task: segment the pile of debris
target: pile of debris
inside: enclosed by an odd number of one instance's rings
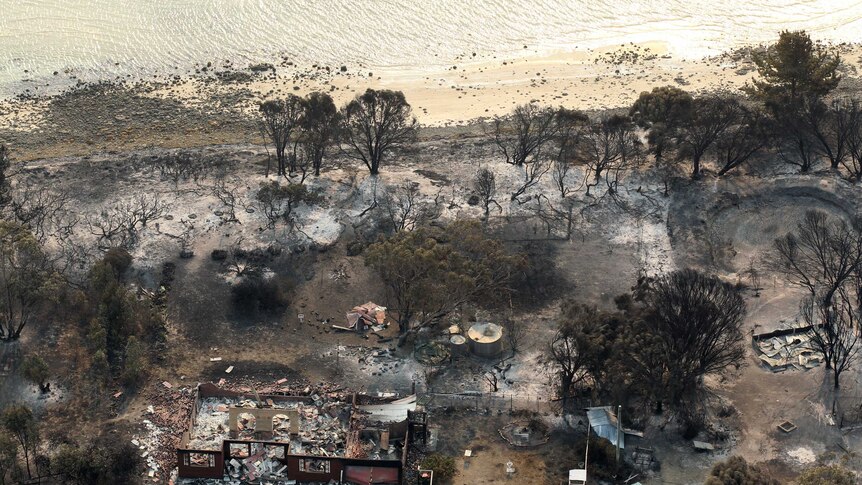
[[[267,400],[266,409],[285,410],[285,415],[273,416],[271,441],[289,443],[291,453],[321,456],[343,456],[346,445],[348,404],[338,398],[338,394],[321,396],[312,395],[312,403],[294,402],[284,402]],[[232,407],[251,410],[260,408],[257,402],[251,399],[215,398],[209,397],[202,399],[188,447],[192,449],[215,450],[220,448],[223,440],[230,434],[229,412]],[[250,414],[242,413],[237,420],[237,439],[255,440],[254,416],[246,417]],[[296,412],[299,417],[298,435],[292,436],[287,410]]]
[[[414,357],[416,361],[426,366],[438,366],[451,359],[451,352],[445,345],[439,342],[430,342],[417,347],[414,351]]]
[[[359,332],[363,332],[369,328],[375,332],[383,331],[386,327],[386,308],[371,302],[366,303],[355,307],[346,314],[346,327],[333,325],[334,328],[342,330],[350,330]]]
[[[278,460],[284,456],[278,456],[278,449],[272,449],[268,450],[260,443],[253,443],[252,455],[248,456],[244,453],[232,454],[227,464],[228,475],[233,478],[241,480],[244,482],[254,481],[260,479],[266,479],[270,480],[287,479],[287,466]]]
[[[151,403],[147,409],[148,418],[143,420],[144,433],[136,436],[131,442],[141,450],[141,456],[147,462],[148,470],[147,475],[156,482],[164,482],[176,463],[176,449],[180,441],[182,433],[188,428],[190,414],[194,401],[194,388],[169,388],[161,384],[155,384],[146,393],[147,401]]]
[[[823,360],[821,354],[814,349],[810,343],[812,328],[807,326],[799,328],[785,329],[753,336],[753,341],[758,357],[765,367],[774,372],[781,372],[792,369],[799,370],[808,370],[819,366]]]
[[[300,406],[299,413],[301,418],[300,425],[299,440],[292,442],[291,452],[295,454],[302,454],[318,456],[344,456],[346,447],[347,435],[347,424],[341,419],[344,403],[330,402],[316,406]]]

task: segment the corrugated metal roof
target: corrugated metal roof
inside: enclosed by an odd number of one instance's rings
[[[587,414],[590,425],[592,429],[597,435],[610,441],[615,447],[617,444],[617,437],[619,436],[621,441],[619,447],[625,449],[625,433],[617,433],[617,417],[610,406],[603,407],[593,407],[587,409]]]
[[[371,419],[385,423],[396,422],[401,422],[407,420],[407,411],[416,411],[416,395],[412,395],[405,398],[400,399],[387,404],[369,405],[363,405],[359,406],[360,411],[370,414]]]

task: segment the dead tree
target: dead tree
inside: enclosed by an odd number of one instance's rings
[[[484,210],[484,217],[486,220],[489,216],[491,203],[496,206],[500,213],[502,213],[502,207],[494,198],[496,191],[496,185],[494,173],[488,169],[480,168],[475,177],[473,183],[473,187],[477,195]]]
[[[287,176],[290,154],[288,154],[287,149],[292,137],[299,128],[304,106],[302,99],[296,95],[290,94],[286,99],[266,101],[260,105],[259,110],[261,114],[261,132],[265,139],[272,142],[276,153],[277,165],[277,175]],[[270,164],[268,159],[266,174],[268,177],[270,170]]]
[[[157,195],[142,194],[137,197],[121,201],[100,213],[98,217],[88,217],[86,222],[91,233],[97,237],[97,244],[100,249],[106,250],[112,247],[122,247],[128,249],[136,244],[138,231],[149,223],[162,217],[166,214],[168,207]]]
[[[53,191],[43,186],[35,186],[26,182],[22,187],[17,188],[16,192],[9,201],[8,205],[16,220],[30,229],[42,245],[63,226],[62,220],[69,220],[64,218],[67,212],[67,207],[71,198],[66,191]]]
[[[809,344],[813,350],[821,354],[824,360],[826,369],[832,371],[834,389],[840,388],[840,375],[852,366],[860,350],[860,302],[860,279],[856,276],[854,283],[848,287],[839,288],[829,303],[824,305],[821,298],[809,297],[803,300],[801,307],[802,320],[811,327]]]
[[[847,367],[855,356],[855,348],[858,336],[858,318],[862,282],[862,232],[857,224],[849,225],[842,220],[829,219],[823,212],[809,211],[799,224],[796,231],[776,240],[774,258],[771,263],[774,269],[789,279],[791,283],[806,289],[809,293],[802,306],[802,316],[809,323],[820,327],[814,330],[817,335],[815,345],[823,355],[827,368],[839,374]],[[835,375],[835,386],[838,387],[839,376]],[[846,335],[849,330],[855,335]]]
[[[841,220],[830,218],[822,211],[809,211],[798,224],[795,233],[789,233],[774,242],[775,250],[769,262],[771,267],[777,272],[785,276],[790,282],[807,290],[810,296],[819,298],[822,305],[830,305],[833,296],[862,265],[862,229],[855,224],[850,225]]]
[[[560,193],[561,198],[565,198],[572,191],[567,182],[567,179],[570,172],[571,165],[568,161],[559,159],[554,160],[552,168],[552,175],[554,182]]]
[[[819,113],[823,111],[818,107],[822,102],[819,96],[803,96],[793,102],[785,102],[772,108],[772,117],[775,124],[775,136],[774,141],[776,150],[784,163],[798,167],[801,173],[808,173],[816,164],[820,153],[817,140],[811,125],[812,121],[820,124]]]
[[[756,262],[757,258],[753,255],[749,260],[749,264],[743,273],[748,279],[752,289],[756,294],[753,296],[760,297],[761,283],[761,272]]]
[[[510,346],[513,356],[521,349],[521,345],[528,334],[529,328],[529,324],[525,320],[512,317],[510,317],[504,328],[504,334]]]
[[[208,163],[199,153],[181,152],[174,155],[156,158],[151,166],[159,173],[162,178],[170,180],[175,186],[184,181],[192,180],[197,181],[205,177]]]
[[[301,203],[313,204],[321,200],[320,194],[309,191],[305,185],[297,184],[282,185],[274,181],[262,183],[255,198],[256,206],[264,215],[267,221],[266,228],[273,229],[280,220],[292,225],[296,222],[292,218],[294,209]]]
[[[544,146],[555,137],[557,128],[554,111],[549,108],[543,108],[532,103],[517,106],[509,116],[505,118],[497,117],[494,122],[493,131],[495,142],[509,164],[520,166],[538,158]]]
[[[314,175],[319,176],[323,161],[327,151],[334,139],[337,132],[339,121],[339,113],[332,99],[327,93],[314,92],[305,97],[305,111],[302,123],[303,150],[310,159]]]
[[[4,210],[11,199],[9,178],[11,175],[9,172],[11,165],[9,157],[9,152],[7,146],[4,144],[0,143],[0,210]]]
[[[242,204],[239,192],[241,188],[241,184],[237,181],[228,182],[224,177],[219,177],[214,182],[211,188],[211,194],[221,202],[226,212],[226,222],[231,222],[240,223],[236,215],[236,210],[237,206]]]
[[[551,238],[554,233],[555,229],[559,229],[565,235],[561,238],[567,241],[571,239],[574,230],[575,216],[574,208],[577,201],[570,199],[565,199],[560,203],[559,207],[555,207],[553,203],[543,194],[540,194],[534,198],[535,203],[535,207],[528,208],[537,219],[542,222],[545,228],[547,237]]]
[[[540,182],[542,176],[550,170],[550,161],[542,157],[535,157],[530,161],[520,165],[524,172],[524,181],[511,195],[510,200],[521,202],[519,198],[522,195],[528,190]]]
[[[303,143],[295,153],[293,160],[293,164],[292,173],[298,173],[299,180],[292,180],[293,183],[302,184],[314,170],[315,161],[314,160],[314,148],[311,144]]]
[[[384,211],[387,221],[396,233],[403,231],[411,231],[417,227],[428,223],[438,218],[442,212],[439,203],[439,193],[432,204],[427,203],[420,200],[419,183],[408,181],[402,185],[386,190],[379,204]]]
[[[844,115],[838,118],[838,123],[842,125],[841,129],[846,132],[846,156],[841,162],[844,167],[849,173],[852,180],[857,183],[862,181],[862,103],[856,99],[845,101],[845,108]]]
[[[263,268],[262,262],[257,258],[249,257],[249,251],[243,248],[244,237],[240,236],[230,244],[227,251],[228,255],[226,263],[229,271],[239,277],[260,274]]]
[[[579,153],[583,149],[582,142],[582,136],[583,132],[589,124],[589,119],[583,112],[560,108],[555,115],[556,129],[554,139],[556,151],[553,163],[552,174],[555,183],[563,199],[571,192],[566,180],[572,165],[578,158]]]
[[[715,142],[716,157],[720,167],[717,174],[721,176],[742,165],[768,145],[770,139],[766,124],[765,116],[761,112],[754,110],[743,109],[740,122],[729,127],[721,133]]]
[[[828,160],[832,169],[838,169],[845,161],[850,124],[848,122],[854,108],[853,103],[843,99],[835,99],[828,105],[818,99],[803,103],[805,119],[815,141],[815,149],[821,157]]]
[[[363,162],[369,170],[372,176],[379,174],[380,167],[387,153],[393,149],[416,138],[418,131],[417,120],[413,117],[411,107],[407,102],[402,92],[398,91],[368,89],[365,93],[356,97],[341,109],[342,141],[349,146],[348,155]]]
[[[602,180],[602,176],[606,174],[605,180],[609,191],[614,192],[624,174],[639,164],[642,157],[642,145],[636,132],[634,124],[626,117],[620,116],[602,117],[590,126],[583,134],[582,148],[577,157],[586,165],[587,171],[584,183],[587,188],[587,195],[590,195],[590,188],[598,186]]]
[[[498,378],[496,373],[492,370],[483,374],[484,379],[488,383],[489,387],[489,393],[493,393],[497,392],[499,388],[498,385]]]

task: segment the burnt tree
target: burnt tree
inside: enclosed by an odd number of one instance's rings
[[[713,276],[709,276],[690,269],[685,269],[672,272],[657,279],[643,289],[643,298],[646,310],[642,320],[644,331],[654,340],[647,351],[664,356],[663,388],[657,394],[659,407],[662,400],[676,406],[696,395],[702,385],[703,376],[724,374],[729,368],[742,366],[745,356],[742,328],[746,311],[745,304],[737,289]]]
[[[301,97],[290,94],[286,99],[266,101],[260,105],[259,110],[261,117],[261,131],[264,137],[273,144],[277,161],[277,175],[287,177],[291,155],[286,151],[293,136],[300,128],[300,121],[303,116],[304,108],[304,103]],[[266,175],[269,176],[270,166],[268,161]]]
[[[306,156],[310,159],[314,175],[319,176],[323,161],[327,151],[332,144],[337,133],[339,121],[339,112],[332,99],[327,93],[313,92],[306,97],[304,101],[305,108],[301,122],[302,128],[302,142]]]
[[[532,103],[516,106],[509,116],[505,118],[497,117],[494,122],[493,129],[494,140],[498,148],[505,158],[507,163],[519,166],[539,157],[544,146],[554,138],[557,128],[555,112],[549,108],[540,107]]]
[[[860,279],[862,275],[862,231],[857,223],[849,224],[842,220],[834,219],[819,211],[809,211],[798,225],[795,233],[789,233],[775,241],[775,250],[771,264],[774,269],[785,276],[790,282],[807,290],[808,294],[802,305],[802,317],[810,324],[815,326],[812,343],[823,356],[827,369],[833,372],[835,387],[838,387],[840,373],[850,365],[855,357],[859,328],[858,313],[860,309]]]
[[[358,96],[341,109],[342,141],[349,146],[348,155],[362,161],[373,175],[379,174],[380,167],[386,156],[391,150],[415,139],[418,132],[417,122],[402,92],[398,91],[368,89],[364,94]]]
[[[494,199],[496,192],[496,187],[495,176],[493,172],[484,168],[479,169],[473,182],[473,187],[476,194],[479,197],[480,203],[484,209],[484,218],[487,219],[489,217],[491,204],[494,204],[502,214],[502,208],[498,202]]]
[[[690,157],[692,164],[691,178],[695,179],[701,176],[701,162],[704,155],[721,136],[732,126],[738,122],[742,114],[742,107],[738,100],[728,96],[710,95],[695,99],[689,121],[681,126],[680,131],[679,144],[683,155]]]

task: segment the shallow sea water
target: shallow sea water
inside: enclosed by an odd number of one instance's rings
[[[746,44],[772,41],[780,29],[807,29],[817,39],[837,41],[862,41],[862,2],[843,0],[531,0],[39,0],[0,0],[0,94],[6,95],[23,80],[51,79],[54,71],[88,81],[119,77],[188,72],[197,63],[232,61],[239,65],[288,59],[300,65],[359,65],[380,70],[420,71],[448,66],[459,61],[546,54],[632,42],[666,42],[673,56],[700,57]]]

